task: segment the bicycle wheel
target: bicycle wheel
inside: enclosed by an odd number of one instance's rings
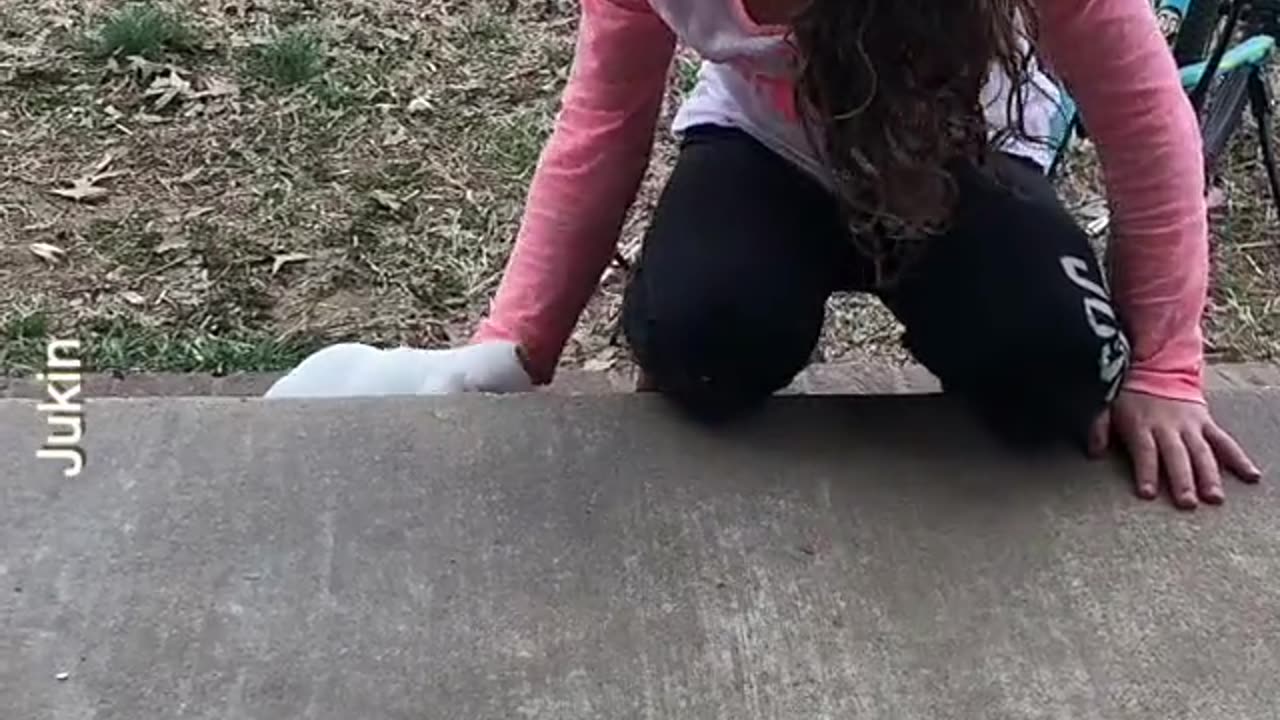
[[[1228,72],[1211,87],[1206,97],[1202,120],[1202,132],[1205,167],[1208,174],[1212,177],[1232,137],[1242,126],[1246,107],[1249,99],[1248,88],[1249,75],[1255,71],[1252,67],[1244,66]]]
[[[1192,0],[1189,4],[1186,15],[1183,19],[1175,41],[1173,51],[1175,59],[1180,67],[1196,63],[1205,59],[1221,17],[1221,7],[1220,0]]]

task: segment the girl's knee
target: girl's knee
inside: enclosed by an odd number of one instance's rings
[[[1086,441],[1089,425],[1108,407],[1119,391],[1130,364],[1130,345],[1120,328],[1071,332],[1059,324],[1055,330],[1038,338],[1028,337],[1024,343],[1016,342],[986,361],[989,372],[979,376],[980,380],[965,388],[966,392],[998,426],[998,430],[1020,440],[1046,440],[1065,437],[1080,442]]]
[[[655,388],[696,412],[720,414],[741,410],[760,403],[785,386],[806,366],[818,339],[822,322],[822,308],[779,307],[749,288],[738,288],[732,297],[687,297],[680,301],[655,303],[637,283],[628,293],[623,314],[623,329],[636,360]]]

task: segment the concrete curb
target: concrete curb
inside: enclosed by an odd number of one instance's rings
[[[205,374],[146,373],[130,375],[85,374],[82,393],[84,397],[259,397],[281,373],[243,373],[218,377]],[[835,363],[812,366],[800,376],[786,394],[821,395],[921,394],[939,392],[939,382],[924,368],[914,365]],[[560,372],[550,392],[566,395],[591,395],[632,392],[635,380],[629,371],[596,372],[565,370]],[[1280,387],[1280,363],[1239,363],[1212,366],[1207,373],[1209,389]],[[44,396],[44,385],[32,378],[0,378],[0,398],[37,399]]]

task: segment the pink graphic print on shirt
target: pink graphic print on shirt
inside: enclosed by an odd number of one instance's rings
[[[730,61],[729,65],[749,81],[754,91],[768,100],[772,107],[790,122],[798,122],[800,118],[795,100],[796,70],[798,66],[798,55],[793,46],[784,41],[780,41],[779,46],[768,63],[762,63],[759,58],[740,58]]]

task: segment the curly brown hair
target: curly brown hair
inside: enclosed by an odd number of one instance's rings
[[[1032,0],[809,0],[791,22],[791,37],[800,61],[795,100],[820,136],[809,138],[830,166],[856,244],[875,262],[880,282],[891,282],[887,266],[900,266],[916,252],[926,238],[946,228],[956,202],[955,163],[961,160],[983,163],[992,144],[980,96],[994,68],[1000,68],[1012,82],[1008,110],[1011,126],[1003,133],[1026,136],[1019,98],[1030,81],[1038,20]]]

